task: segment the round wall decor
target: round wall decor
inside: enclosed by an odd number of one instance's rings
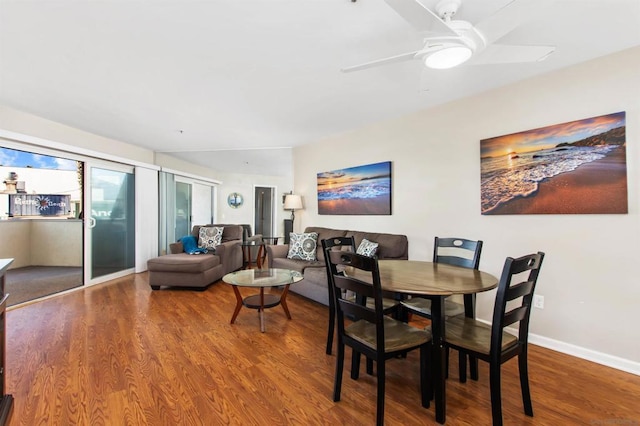
[[[244,201],[243,196],[236,192],[232,192],[234,193],[230,193],[227,199],[227,201],[228,205],[232,208],[237,208],[241,207]]]

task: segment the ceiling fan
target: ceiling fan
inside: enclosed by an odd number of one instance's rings
[[[343,68],[342,72],[350,72],[392,63],[416,59],[422,60],[427,67],[435,69],[446,69],[460,65],[473,58],[473,64],[484,64],[534,62],[544,60],[555,50],[555,46],[505,45],[494,42],[540,12],[553,1],[513,0],[494,14],[474,25],[466,21],[452,19],[462,5],[462,0],[442,0],[437,3],[433,12],[417,0],[385,0],[397,13],[419,31],[425,33],[423,48],[418,50]]]

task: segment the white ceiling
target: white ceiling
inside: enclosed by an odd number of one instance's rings
[[[423,38],[383,0],[225,0],[50,1],[0,0],[0,103],[4,105],[97,134],[173,155],[221,170],[285,175],[291,173],[291,148],[382,120],[392,118],[621,50],[640,45],[640,0],[557,0],[547,13],[526,23],[501,39],[500,43],[557,45],[557,51],[543,63],[498,65],[467,65],[448,71],[425,70],[419,61],[406,62],[350,73],[339,72],[342,67],[419,49]],[[477,23],[507,4],[510,0],[465,0],[456,18]],[[426,7],[433,8],[438,0],[421,0]]]

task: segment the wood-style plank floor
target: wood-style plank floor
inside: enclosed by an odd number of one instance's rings
[[[334,403],[332,397],[335,357],[324,354],[327,308],[290,292],[288,303],[293,319],[287,320],[280,306],[266,311],[266,333],[260,333],[257,311],[242,309],[234,326],[228,324],[236,302],[230,286],[219,282],[203,292],[184,290],[150,291],[146,274],[139,274],[7,311],[6,388],[15,399],[10,425],[302,425],[367,425],[375,423],[375,378],[362,372],[359,381],[349,379],[350,364],[346,362],[341,402]],[[529,362],[535,418],[524,415],[514,359],[503,366],[503,412],[506,425],[573,425],[640,424],[640,377],[531,345]],[[428,410],[420,406],[418,378],[418,353],[387,362],[386,421],[387,425],[414,425],[435,424],[433,404]],[[480,380],[459,384],[455,352],[448,384],[447,425],[487,425],[491,423],[487,365],[480,363]]]

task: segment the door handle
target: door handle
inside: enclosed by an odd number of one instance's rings
[[[93,217],[89,217],[88,228],[91,229],[95,227],[96,225],[96,219]]]

